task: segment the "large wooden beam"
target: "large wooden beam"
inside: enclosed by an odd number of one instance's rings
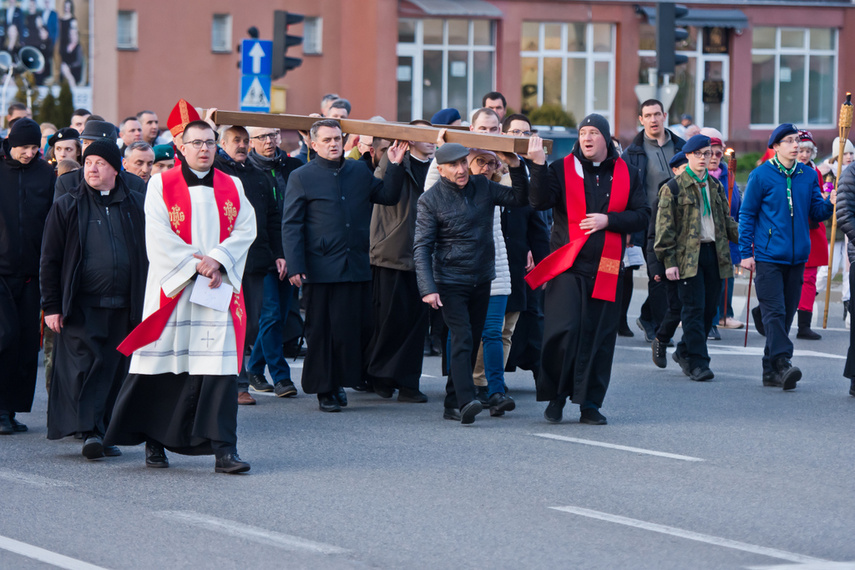
[[[393,140],[403,140],[419,142],[436,142],[440,128],[396,123],[375,122],[349,119],[338,120],[344,133],[349,133],[383,138]],[[217,125],[233,125],[308,131],[319,118],[297,115],[254,113],[216,110],[212,118]],[[528,150],[528,138],[486,134],[454,129],[448,129],[444,140],[461,144],[469,148],[476,148],[500,152],[511,152],[524,155]],[[544,146],[547,153],[551,152],[552,141],[544,140]]]

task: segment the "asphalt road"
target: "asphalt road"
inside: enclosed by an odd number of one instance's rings
[[[315,398],[301,393],[295,400],[257,394],[258,405],[239,409],[239,453],[253,465],[246,476],[216,475],[212,458],[171,455],[169,470],[145,469],[143,447],[125,448],[123,457],[91,463],[81,457],[79,440],[46,441],[46,395],[40,379],[33,413],[19,415],[31,431],[0,439],[0,568],[515,568],[657,569],[716,568],[855,568],[855,475],[855,403],[841,374],[849,341],[836,304],[822,341],[797,341],[794,362],[806,375],[793,393],[760,386],[762,338],[751,330],[748,349],[742,347],[744,330],[722,331],[723,341],[710,343],[714,381],[693,384],[672,361],[664,371],[652,365],[649,345],[639,336],[618,339],[611,386],[604,407],[609,426],[579,425],[577,406],[567,405],[562,425],[546,424],[528,371],[506,375],[517,409],[498,419],[482,413],[471,427],[443,420],[439,358],[426,359],[422,389],[431,397],[428,404],[404,404],[349,390],[350,405],[340,414],[320,413]],[[636,315],[643,296],[638,290],[629,314]],[[744,313],[744,298],[733,304]]]

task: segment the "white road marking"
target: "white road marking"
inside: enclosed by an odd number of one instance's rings
[[[713,347],[708,344],[708,354],[713,355],[742,356],[763,356],[764,347],[731,347],[727,346]],[[794,349],[794,357],[813,357],[844,360],[846,359],[846,355],[841,355],[810,350]],[[641,346],[627,346],[617,345],[616,348],[624,350],[651,352],[650,346],[645,347]]]
[[[4,550],[35,560],[68,570],[106,570],[102,567],[98,566],[69,557],[38,547],[3,536],[0,536],[0,549]]]
[[[816,563],[829,561],[786,551],[754,545],[742,542],[649,522],[573,506],[549,507],[551,509],[641,529],[660,533],[714,545],[798,563]]]
[[[42,488],[73,487],[72,483],[64,481],[46,478],[38,475],[23,473],[12,470],[0,469],[0,478],[9,481],[17,483],[22,483]]]
[[[705,459],[688,456],[627,446],[577,438],[544,433],[533,433],[534,436],[543,438],[569,442],[624,451],[673,459],[691,462],[701,462]]]
[[[322,554],[346,554],[347,550],[339,547],[313,541],[299,537],[276,532],[224,519],[212,517],[189,511],[163,511],[155,514],[162,518],[183,522],[227,535],[241,538],[266,545],[274,546],[291,551],[305,551]]]
[[[766,566],[749,566],[747,570],[855,570],[855,562],[824,562],[819,562],[804,564],[790,564]]]

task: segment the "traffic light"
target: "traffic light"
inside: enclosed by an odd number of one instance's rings
[[[657,68],[659,74],[673,74],[676,65],[685,64],[689,59],[685,56],[675,54],[676,43],[688,39],[688,32],[685,28],[677,27],[677,20],[688,13],[688,7],[676,5],[672,2],[661,2],[656,5],[656,34]]]
[[[302,58],[287,57],[287,51],[289,47],[301,45],[303,41],[303,36],[298,36],[288,35],[288,26],[300,23],[304,21],[304,15],[291,13],[285,11],[277,10],[274,13],[274,25],[272,51],[272,79],[277,79],[285,76],[287,72],[298,67],[302,64]]]

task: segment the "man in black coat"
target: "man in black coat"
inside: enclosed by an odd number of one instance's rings
[[[636,170],[628,167],[619,156],[610,136],[609,124],[602,115],[591,114],[579,124],[579,139],[571,154],[547,167],[544,162],[535,160],[531,165],[531,206],[541,210],[553,208],[554,220],[551,242],[553,253],[526,277],[532,288],[547,282],[545,294],[543,355],[540,372],[537,377],[537,401],[549,401],[544,416],[551,424],[560,422],[568,396],[581,407],[580,422],[595,425],[607,424],[606,419],[599,411],[609,383],[620,310],[620,293],[623,278],[621,265],[627,234],[647,228],[650,209]]]
[[[215,158],[214,167],[241,180],[246,195],[255,210],[257,229],[256,238],[249,250],[242,282],[247,319],[246,338],[244,347],[245,353],[242,368],[238,377],[238,403],[242,405],[255,404],[255,400],[248,392],[251,385],[257,391],[272,391],[273,387],[264,379],[263,367],[260,374],[252,374],[248,366],[251,354],[259,332],[259,323],[264,297],[264,279],[268,272],[275,270],[282,280],[285,276],[285,263],[281,239],[281,212],[275,196],[271,178],[248,161],[249,137],[247,130],[240,126],[233,126],[224,131],[220,149]]]
[[[369,244],[369,227],[373,203],[394,204],[399,200],[405,172],[400,165],[408,145],[397,141],[388,151],[390,163],[383,180],[377,179],[362,161],[344,160],[342,134],[338,122],[331,120],[320,120],[310,130],[311,144],[318,156],[290,174],[283,207],[282,239],[291,285],[302,286],[305,282],[307,352],[303,368],[302,383],[304,392],[317,394],[321,411],[336,412],[347,402],[342,388],[357,386],[364,381],[365,370],[364,353],[371,332]]]
[[[129,190],[118,175],[121,164],[120,152],[113,141],[103,140],[92,143],[84,153],[84,182],[56,201],[48,216],[42,249],[40,278],[42,299],[46,325],[57,335],[54,376],[51,383],[48,413],[48,439],[58,439],[79,433],[84,435],[83,456],[91,460],[122,454],[116,446],[103,446],[103,439],[119,389],[128,371],[130,360],[115,349],[141,318],[147,266],[143,195]]]
[[[51,206],[55,176],[53,167],[39,157],[41,134],[38,124],[30,119],[23,118],[16,121],[3,145],[5,156],[0,162],[0,372],[0,435],[26,431],[27,427],[15,419],[16,412],[30,412],[32,405],[37,374],[39,345],[39,307],[38,262],[45,222]]]
[[[435,309],[441,308],[443,317],[449,330],[451,348],[449,360],[450,364],[443,418],[471,424],[484,407],[476,398],[472,375],[475,362],[477,343],[481,338],[490,298],[490,285],[496,274],[493,229],[495,206],[523,206],[527,200],[528,182],[522,161],[514,154],[502,153],[502,159],[509,165],[512,187],[495,183],[480,175],[470,176],[468,163],[469,149],[455,143],[445,143],[437,150],[435,158],[441,179],[419,198],[414,250],[414,257],[419,289],[423,301]],[[531,137],[529,147],[531,156],[543,156],[541,138]],[[514,400],[507,400],[510,407]]]

